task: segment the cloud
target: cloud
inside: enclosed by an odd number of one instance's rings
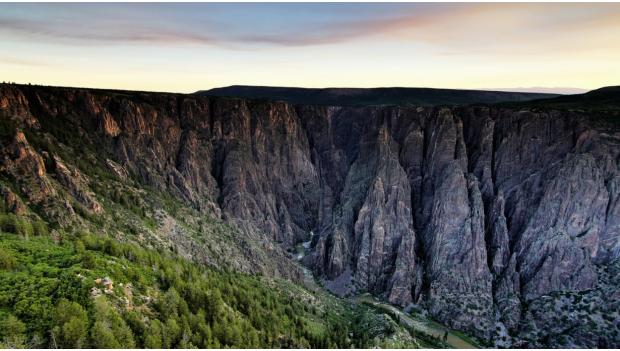
[[[26,59],[11,57],[0,57],[0,63],[11,65],[26,66],[35,67],[42,67],[49,66],[49,64],[44,62]]]
[[[208,36],[195,33],[189,33],[172,30],[160,27],[152,27],[136,25],[112,24],[102,25],[96,22],[89,27],[80,27],[70,23],[54,22],[46,22],[18,19],[0,19],[0,32],[2,31],[23,36],[37,37],[43,40],[54,39],[82,44],[136,43],[173,44],[191,43],[198,44],[213,44],[218,41]]]
[[[0,31],[41,40],[56,39],[64,43],[71,42],[79,44],[104,45],[115,43],[172,44],[193,44],[231,46],[261,44],[290,47],[341,43],[360,38],[386,33],[399,28],[410,28],[432,21],[438,11],[431,11],[419,6],[412,6],[405,16],[398,12],[385,10],[369,15],[368,11],[355,11],[348,7],[338,6],[323,7],[317,4],[310,15],[302,14],[303,8],[295,8],[293,4],[285,4],[283,8],[288,10],[266,14],[233,18],[239,14],[232,13],[222,19],[205,10],[190,14],[182,4],[175,7],[148,7],[151,16],[146,16],[140,11],[140,6],[150,6],[150,3],[118,8],[117,14],[110,10],[116,5],[110,3],[108,7],[74,7],[47,5],[43,10],[55,10],[50,16],[40,16],[34,21],[30,16],[22,14],[12,17],[0,14]],[[442,11],[452,12],[461,5],[442,6]],[[259,26],[260,22],[271,22],[267,27]],[[331,7],[333,16],[324,16]],[[196,21],[196,17],[204,12],[204,18]],[[37,7],[30,3],[29,10],[33,11]],[[221,9],[216,14],[221,15]]]
[[[405,43],[421,43],[435,47],[443,54],[478,54],[524,50],[544,50],[548,48],[570,47],[571,42],[578,46],[593,47],[602,44],[601,32],[606,31],[620,35],[620,4],[533,4],[525,3],[471,4],[418,4],[402,5],[376,4],[375,14],[370,7],[355,11],[350,7],[315,4],[308,14],[301,12],[307,9],[292,4],[253,6],[264,11],[255,15],[239,12],[239,8],[218,7],[215,12],[210,5],[175,4],[161,7],[150,4],[133,4],[129,6],[110,4],[80,7],[47,5],[46,10],[56,10],[50,15],[40,15],[35,20],[27,13],[38,8],[32,3],[27,12],[12,16],[0,14],[0,33],[66,44],[94,45],[129,44],[164,45],[200,45],[225,47],[231,49],[254,49],[258,47],[298,47],[344,43],[363,39],[401,41]],[[288,11],[277,11],[280,6]]]
[[[391,14],[333,21],[325,23],[303,23],[276,33],[262,33],[258,32],[230,38],[236,44],[262,43],[280,46],[306,46],[343,43],[362,39],[400,41],[404,43],[420,43],[435,47],[445,55],[454,54],[480,55],[492,53],[507,54],[542,52],[551,50],[564,51],[603,48],[619,49],[616,41],[608,41],[609,37],[620,35],[620,4],[507,4],[485,4],[436,4],[434,8],[421,10],[414,7]]]
[[[329,21],[316,21],[298,24],[275,33],[254,33],[230,38],[235,42],[242,43],[262,43],[285,46],[305,46],[331,44],[337,44],[365,38],[389,35],[405,30],[412,30],[430,25],[440,16],[454,15],[462,11],[463,7],[457,3],[450,6],[435,5],[432,9],[412,7],[408,10],[390,13],[385,11],[376,16],[359,16],[353,18],[333,19]]]

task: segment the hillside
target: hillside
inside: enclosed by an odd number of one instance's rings
[[[414,106],[459,105],[467,105],[477,103],[492,103],[512,101],[522,101],[555,97],[555,94],[508,92],[496,91],[468,90],[421,88],[371,88],[367,89],[357,88],[326,88],[320,89],[281,87],[244,86],[232,86],[196,92],[196,94],[206,96],[231,97],[257,99],[264,99],[274,101],[284,101],[294,104],[344,106],[362,106],[385,105]]]
[[[566,109],[576,109],[600,112],[616,112],[620,110],[620,86],[611,86],[593,90],[583,94],[568,95],[525,102],[517,102],[504,104],[507,106],[525,106],[543,108]]]

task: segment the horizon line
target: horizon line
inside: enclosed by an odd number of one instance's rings
[[[206,92],[211,90],[235,87],[271,88],[292,89],[324,90],[329,89],[422,89],[445,90],[476,91],[516,93],[546,94],[569,95],[586,93],[607,86],[603,86],[593,89],[589,89],[573,87],[525,87],[503,88],[458,88],[440,87],[418,86],[382,86],[366,87],[344,86],[333,86],[319,87],[272,85],[237,84],[218,86],[210,88],[187,92],[178,91],[156,90],[147,90],[136,88],[123,88],[71,85],[60,85],[39,83],[27,82],[3,81],[2,84],[26,85],[42,86],[64,88],[107,90],[129,91],[140,92],[151,92],[189,95],[201,92]]]

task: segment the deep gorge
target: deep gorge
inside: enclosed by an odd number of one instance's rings
[[[616,123],[585,111],[490,105],[418,107],[377,106],[355,107],[324,106],[190,95],[4,85],[0,89],[0,117],[12,121],[18,130],[32,130],[56,137],[61,131],[75,136],[74,149],[84,142],[102,153],[118,174],[130,174],[151,187],[169,193],[197,210],[230,223],[248,236],[274,244],[275,259],[283,261],[268,273],[297,279],[283,252],[312,237],[311,252],[303,261],[333,291],[344,296],[367,291],[403,308],[412,304],[424,306],[434,319],[487,341],[505,333],[519,341],[540,339],[538,332],[560,344],[596,347],[598,328],[584,328],[563,342],[563,331],[581,323],[579,317],[556,320],[577,308],[577,303],[567,302],[567,309],[550,311],[538,307],[572,298],[576,294],[590,296],[595,310],[611,312],[611,329],[620,324],[616,266],[620,255],[620,132]],[[59,215],[45,203],[53,192],[44,177],[49,164],[70,163],[14,139],[15,153],[4,147],[3,175],[21,182],[26,175],[39,180],[23,188],[23,195],[49,218]],[[69,179],[63,183],[96,217],[98,198],[80,190],[80,183]],[[617,346],[620,340],[619,332],[607,336],[606,342]],[[255,262],[243,262],[243,266],[266,265],[259,257]],[[193,253],[185,246],[179,251],[190,257]]]

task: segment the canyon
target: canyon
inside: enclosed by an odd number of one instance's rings
[[[240,236],[218,239],[221,258],[166,213],[160,213],[157,230],[140,226],[135,233],[115,232],[118,239],[156,246],[164,241],[182,255],[203,263],[300,281],[304,275],[288,256],[299,243],[311,241],[303,263],[330,291],[345,298],[367,292],[401,308],[421,308],[439,322],[499,346],[542,347],[620,347],[620,116],[616,107],[559,106],[516,101],[504,104],[471,103],[452,107],[445,104],[340,106],[214,96],[47,87],[4,84],[0,86],[0,117],[3,121],[1,175],[11,186],[3,186],[4,200],[14,208],[31,207],[44,219],[67,230],[106,215],[105,202],[95,189],[96,177],[82,162],[96,164],[108,170],[117,182],[169,194],[191,208],[196,218],[210,217],[234,227]],[[86,149],[84,160],[63,158],[63,148]],[[614,96],[609,101],[620,101],[617,87],[601,91]]]

